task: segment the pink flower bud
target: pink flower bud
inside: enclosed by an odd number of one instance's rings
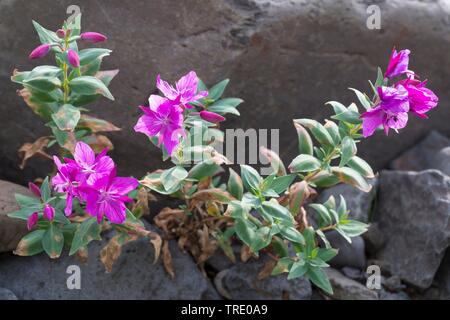
[[[49,44],[43,44],[39,46],[32,51],[29,56],[29,59],[36,59],[44,57],[46,55],[47,55],[51,48],[51,45]]]
[[[40,198],[41,196],[40,188],[35,184],[31,182],[29,182],[28,186],[30,191],[35,195]]]
[[[78,55],[77,52],[71,49],[69,49],[67,55],[69,63],[73,66],[72,67],[76,68],[80,67],[80,60]]]
[[[66,32],[62,29],[58,29],[56,32],[57,36],[60,38],[65,38],[66,34]]]
[[[84,40],[94,43],[106,41],[107,39],[108,38],[104,35],[96,32],[85,32],[80,35],[81,39]]]
[[[38,212],[34,212],[28,217],[27,222],[27,229],[30,230],[37,224],[38,220]]]
[[[200,113],[200,117],[204,120],[214,123],[222,122],[222,121],[226,120],[224,117],[216,113],[207,111],[201,111]]]
[[[51,205],[47,204],[45,204],[43,212],[44,218],[45,218],[50,221],[52,221],[54,218],[55,214],[55,210]]]

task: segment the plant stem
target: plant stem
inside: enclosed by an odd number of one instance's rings
[[[64,101],[63,99],[65,105],[68,101],[69,92],[68,73],[68,66],[66,62],[64,60],[63,65],[63,70],[64,78],[63,83]],[[64,49],[64,53],[67,50],[69,45],[67,36],[66,36]]]

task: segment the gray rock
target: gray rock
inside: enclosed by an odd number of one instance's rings
[[[18,299],[12,291],[8,289],[4,288],[0,288],[0,300],[18,300]]]
[[[435,157],[439,152],[442,149],[450,146],[450,139],[436,131],[432,131],[422,140],[413,147],[402,154],[400,156],[390,163],[390,168],[394,170],[411,171],[422,171],[428,169],[437,169]]]
[[[440,266],[437,272],[434,280],[435,288],[436,293],[434,294],[435,298],[449,300],[450,298],[450,249],[447,250]]]
[[[367,231],[362,236],[365,242],[365,245],[367,253],[371,256],[375,255],[384,245],[386,240],[385,236],[378,226],[378,223],[374,222],[372,223],[371,223]]]
[[[382,284],[384,287],[390,291],[399,291],[405,289],[406,287],[398,276],[395,275],[388,278],[383,277]]]
[[[351,279],[356,281],[361,282],[365,281],[366,277],[366,274],[362,271],[359,269],[351,267],[344,267],[340,269],[340,270],[343,275]]]
[[[154,253],[153,248],[147,240],[139,240],[126,245],[123,249],[121,255],[114,265],[111,273],[105,273],[105,269],[99,259],[99,252],[106,242],[110,235],[106,235],[102,242],[96,241],[89,246],[89,257],[86,264],[81,264],[76,258],[63,255],[60,259],[51,261],[45,254],[31,257],[22,257],[5,255],[0,258],[0,287],[8,287],[21,299],[148,299],[216,299],[220,298],[213,288],[211,283],[203,276],[190,256],[181,252],[174,241],[170,245],[173,261],[173,265],[176,275],[173,281],[165,271],[161,261],[153,265]],[[67,283],[68,277],[72,275],[65,272],[70,265],[79,266],[81,273],[81,289],[68,290]]]
[[[258,279],[258,275],[268,260],[267,256],[256,260],[250,260],[245,263],[240,262],[229,269],[225,270],[217,275],[222,279],[215,285],[224,288],[227,297],[236,300],[265,300],[263,299],[274,300],[288,299],[297,300],[310,300],[312,293],[310,281],[303,277],[291,280],[287,280],[286,275],[271,276],[261,280]]]
[[[359,236],[352,238],[352,243],[350,243],[343,238],[340,234],[335,231],[330,231],[325,233],[326,236],[330,243],[333,248],[339,249],[338,255],[328,262],[330,265],[336,268],[349,267],[353,267],[361,270],[365,267],[366,263],[365,250],[365,246],[364,241],[361,236]]]
[[[406,282],[423,289],[430,286],[443,257],[446,249],[450,243],[450,178],[435,170],[428,170],[420,172],[384,171],[380,174],[379,201],[375,218],[386,239],[386,244],[376,255],[376,259],[380,261],[382,270],[386,270],[399,277]]]
[[[27,233],[26,222],[22,220],[14,219],[8,217],[7,214],[19,209],[15,199],[15,193],[20,193],[25,195],[32,196],[31,192],[27,188],[10,182],[0,180],[0,252],[13,251],[22,237]]]
[[[223,270],[231,268],[234,264],[224,253],[220,248],[216,250],[216,251],[205,263],[212,268],[217,272],[219,272]],[[240,261],[240,257],[241,245],[235,245],[234,244],[233,249],[235,255],[236,261]]]
[[[381,289],[379,293],[379,299],[382,300],[411,300],[411,299],[407,293],[402,291],[394,293]]]
[[[350,218],[363,222],[368,222],[370,219],[370,215],[373,202],[376,195],[377,185],[377,178],[368,180],[372,187],[371,191],[367,193],[360,190],[350,185],[346,184],[340,184],[324,190],[320,194],[316,202],[323,203],[328,200],[330,196],[334,196],[337,202],[339,203],[340,194],[345,198],[348,210],[350,211]]]
[[[340,272],[338,270],[331,268],[326,268],[324,269],[329,279],[331,284],[333,288],[333,293],[332,298],[340,300],[378,300],[378,295],[376,291],[368,289],[367,287],[356,281],[346,277]]]
[[[137,106],[145,102],[155,87],[155,77],[160,72],[165,79],[173,81],[192,68],[210,85],[226,77],[232,79],[227,95],[242,97],[246,103],[240,108],[242,118],[230,117],[226,127],[280,129],[281,156],[288,163],[297,153],[297,144],[291,119],[301,116],[320,120],[331,117],[331,108],[322,106],[327,100],[339,100],[347,105],[357,99],[347,88],[351,86],[369,92],[366,79],[375,80],[377,65],[386,68],[392,45],[402,38],[401,48],[411,48],[411,67],[421,76],[430,79],[429,86],[440,98],[440,105],[429,113],[431,119],[425,120],[411,116],[408,125],[399,135],[391,134],[387,137],[380,133],[358,145],[362,156],[378,169],[383,167],[400,152],[407,149],[433,127],[449,135],[448,117],[450,96],[448,75],[450,68],[445,54],[450,44],[448,33],[448,19],[450,8],[439,1],[405,1],[399,0],[377,1],[382,13],[381,30],[369,30],[366,25],[368,1],[352,0],[295,1],[289,0],[219,0],[213,1],[191,0],[136,0],[124,11],[122,0],[112,0],[99,5],[98,1],[78,0],[83,16],[83,30],[106,33],[109,41],[104,45],[114,51],[111,57],[105,58],[105,69],[122,69],[111,85],[111,91],[117,100],[113,103],[104,99],[89,107],[96,115],[111,121],[124,129],[120,132],[108,135],[116,146],[112,155],[117,162],[120,174],[132,174],[138,177],[161,166],[160,151],[151,145],[145,135],[133,133],[133,127],[140,113]],[[67,17],[66,10],[70,2],[47,0],[9,0],[0,3],[0,37],[2,41],[0,79],[2,125],[0,129],[0,143],[2,147],[0,158],[0,176],[9,180],[27,182],[50,171],[47,160],[33,159],[25,171],[18,170],[17,150],[22,143],[34,141],[37,137],[50,134],[48,130],[16,94],[17,85],[10,82],[9,77],[15,67],[28,71],[38,62],[27,60],[28,55],[39,43],[30,21],[35,19],[49,29],[56,30]],[[54,63],[49,56],[37,63]]]

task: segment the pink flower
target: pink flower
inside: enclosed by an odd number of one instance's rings
[[[34,212],[28,217],[27,222],[27,229],[30,230],[37,224],[39,216],[38,217],[38,212]]]
[[[410,111],[422,118],[427,118],[425,113],[436,107],[438,103],[438,97],[430,89],[426,88],[426,80],[422,82],[412,77],[410,77],[407,79],[399,81],[396,85],[403,85],[408,92],[409,103],[410,107]]]
[[[107,37],[104,35],[100,33],[94,32],[85,32],[80,35],[80,39],[94,43],[102,42],[107,40]]]
[[[377,106],[362,114],[361,117],[363,120],[363,133],[364,137],[371,136],[379,126],[383,126],[386,134],[388,134],[390,128],[397,130],[406,126],[408,119],[409,103],[407,90],[400,84],[397,88],[389,87],[377,87],[380,102]]]
[[[56,33],[58,37],[63,39],[64,37],[65,39],[66,34],[65,30],[61,29],[58,29],[56,32]]]
[[[160,75],[157,76],[156,84],[157,88],[161,91],[166,98],[172,101],[179,101],[183,107],[192,108],[188,103],[196,101],[207,96],[209,92],[203,91],[197,94],[197,90],[199,79],[194,71],[190,71],[190,72],[178,80],[176,84],[175,88],[165,81],[161,79]]]
[[[138,185],[138,181],[134,178],[118,177],[115,176],[115,170],[113,170],[110,175],[97,179],[87,190],[86,211],[91,215],[96,217],[99,224],[105,215],[112,223],[121,224],[126,220],[126,209],[125,202],[131,201],[127,194],[135,189]]]
[[[29,182],[28,186],[30,191],[39,198],[41,198],[41,194],[40,189],[37,185],[31,182]]]
[[[71,66],[75,68],[79,68],[80,66],[80,60],[78,55],[77,52],[71,49],[69,49],[67,53],[67,57],[69,62]]]
[[[202,119],[212,123],[217,123],[226,120],[224,117],[216,113],[207,111],[201,111],[200,114],[200,116]]]
[[[401,75],[405,73],[412,73],[412,71],[408,70],[410,50],[406,49],[398,52],[394,49],[393,49],[387,69],[385,75],[385,77],[392,78]]]
[[[44,218],[50,221],[53,221],[55,214],[55,210],[51,205],[47,204],[46,203],[44,207],[43,214]]]
[[[86,175],[82,174],[80,168],[74,163],[70,163],[62,164],[60,160],[55,156],[53,158],[59,172],[52,178],[52,184],[55,190],[58,192],[66,193],[66,207],[64,211],[66,216],[70,216],[72,212],[73,197],[80,197],[80,192],[79,187],[84,184],[85,179]]]
[[[34,49],[30,54],[29,57],[29,59],[36,59],[44,57],[46,55],[47,55],[51,48],[51,45],[49,44],[42,44]]]
[[[144,115],[140,117],[134,128],[135,131],[143,133],[150,137],[158,136],[158,144],[163,143],[168,153],[171,155],[178,145],[180,135],[184,135],[183,124],[183,109],[171,101],[158,96],[152,95],[149,100],[150,106],[148,107],[143,106],[139,107],[143,110]]]

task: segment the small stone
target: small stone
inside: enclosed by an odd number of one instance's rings
[[[382,300],[411,300],[411,299],[408,294],[402,291],[394,293],[381,289],[379,293],[379,299]]]
[[[343,267],[341,270],[342,274],[351,279],[360,282],[364,282],[366,278],[366,274],[359,269],[351,267]]]
[[[337,232],[335,231],[330,231],[325,233],[326,236],[330,243],[332,247],[339,250],[338,254],[331,260],[328,262],[331,266],[336,268],[349,267],[353,267],[361,270],[366,266],[365,248],[364,239],[360,236],[354,237],[351,239],[353,243],[350,243]]]
[[[332,298],[340,300],[378,300],[378,295],[376,291],[368,289],[367,287],[356,281],[344,276],[342,273],[335,269],[331,268],[326,268],[324,269],[328,276],[333,289],[333,293]]]
[[[302,277],[290,280],[287,280],[286,274],[274,276],[270,276],[262,280],[258,280],[258,275],[269,258],[263,255],[260,259],[256,260],[251,259],[245,263],[239,262],[224,273],[219,286],[226,290],[226,297],[235,300],[279,300],[283,299],[300,300],[310,300],[312,293],[311,284],[306,278]]]
[[[5,288],[0,288],[0,300],[18,300],[18,299],[14,293],[10,290]]]
[[[406,287],[398,276],[395,275],[388,278],[384,278],[384,281],[382,281],[382,285],[387,289],[392,292],[393,291],[399,291],[405,289]]]

